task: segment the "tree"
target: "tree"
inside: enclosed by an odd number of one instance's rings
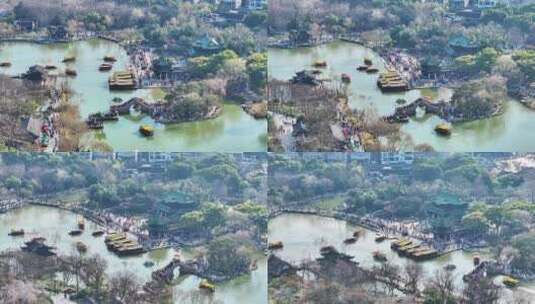
[[[195,169],[191,164],[182,162],[175,162],[169,166],[167,173],[170,178],[175,179],[185,179],[190,178],[195,170]]]
[[[498,56],[498,52],[493,48],[487,47],[482,50],[477,54],[475,59],[475,63],[481,70],[485,71],[490,72],[492,68],[495,64],[497,60]]]
[[[424,295],[424,304],[456,304],[457,302],[454,295],[454,290],[455,292],[453,277],[451,272],[442,269],[436,271],[434,276],[430,280],[423,293]]]
[[[251,261],[247,256],[240,248],[240,241],[226,237],[224,238],[220,238],[213,241],[208,245],[207,260],[209,267],[209,272],[218,275],[229,277],[233,277],[238,276],[247,272]]]
[[[500,288],[498,285],[494,284],[491,278],[481,277],[483,278],[476,278],[468,280],[463,290],[463,299],[461,303],[468,304],[481,303],[490,304],[494,304],[499,302],[500,296]]]
[[[485,234],[488,230],[488,220],[482,212],[476,211],[465,215],[462,219],[462,223],[463,227],[466,231],[475,235],[480,235]]]
[[[140,285],[137,278],[134,273],[126,271],[122,271],[117,273],[111,277],[109,284],[109,294],[113,297],[119,299],[123,303],[136,303],[137,299],[137,293],[140,288]]]

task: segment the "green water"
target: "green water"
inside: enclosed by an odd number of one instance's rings
[[[120,257],[107,250],[104,240],[104,236],[94,237],[90,234],[96,230],[105,229],[90,221],[86,220],[84,233],[79,236],[69,236],[68,232],[77,228],[78,216],[71,212],[51,207],[37,206],[29,206],[19,209],[13,210],[5,214],[0,214],[0,250],[13,249],[19,249],[24,242],[34,237],[45,237],[48,245],[57,247],[56,253],[68,255],[76,252],[75,243],[80,240],[88,246],[87,255],[98,254],[107,261],[107,274],[112,274],[121,271],[131,271],[143,282],[150,280],[151,271],[164,266],[171,261],[175,253],[173,249],[163,249],[150,252],[138,256],[126,257]],[[7,236],[11,229],[25,229],[25,235],[18,237]],[[149,269],[142,264],[148,260],[156,264]]]
[[[173,249],[162,249],[149,252],[142,255],[131,257],[119,257],[106,249],[104,242],[104,236],[98,237],[91,236],[91,232],[103,228],[94,223],[87,220],[85,230],[82,235],[74,237],[68,235],[69,230],[77,229],[78,216],[71,212],[51,207],[37,206],[29,206],[19,209],[13,210],[5,214],[0,214],[0,251],[11,249],[19,249],[25,241],[38,236],[46,237],[48,245],[57,246],[57,254],[70,254],[75,252],[75,242],[80,241],[84,242],[88,247],[87,256],[97,253],[107,261],[107,271],[108,275],[121,271],[133,272],[143,283],[150,280],[152,271],[163,267],[169,263],[176,253]],[[267,259],[264,255],[257,257],[258,269],[245,276],[226,282],[216,284],[216,290],[212,295],[199,290],[200,279],[193,276],[182,277],[175,280],[174,293],[175,303],[267,303]],[[26,233],[20,237],[7,236],[11,229],[24,229]],[[187,250],[181,250],[181,256],[186,259],[193,258],[192,253]],[[146,261],[151,261],[156,264],[149,268],[142,265]],[[197,301],[188,302],[190,298]]]
[[[331,245],[341,252],[354,256],[354,260],[364,267],[369,268],[380,263],[373,259],[372,252],[379,250],[387,256],[388,261],[403,268],[410,260],[399,255],[390,249],[391,240],[387,240],[379,243],[375,242],[375,233],[340,220],[312,215],[296,214],[282,214],[269,221],[268,232],[270,241],[283,241],[284,247],[280,250],[276,250],[274,254],[297,266],[301,261],[320,257],[320,247]],[[485,251],[476,252],[457,251],[429,261],[420,262],[427,277],[431,277],[438,270],[449,264],[456,264],[456,269],[452,272],[456,287],[460,289],[463,285],[462,276],[474,269],[473,256],[478,255],[484,258],[490,254]],[[344,239],[351,237],[356,228],[365,230],[355,244],[343,244]],[[523,289],[517,291],[529,294],[529,290],[535,291],[535,283],[523,284]],[[507,300],[513,295],[509,289],[502,289],[502,297]],[[535,301],[535,297],[529,298]]]
[[[267,130],[266,120],[257,120],[244,112],[238,105],[226,103],[220,116],[215,119],[195,122],[169,125],[157,124],[149,117],[142,115],[134,115],[123,117],[117,122],[106,123],[103,131],[97,133],[97,138],[103,139],[116,151],[144,151],[207,152],[211,151],[226,152],[261,152],[267,149],[265,138]],[[81,115],[84,119],[91,113],[108,110],[113,98],[119,97],[125,100],[135,96],[153,100],[162,96],[160,90],[142,90],[122,92],[110,92],[106,84],[110,72],[98,72],[103,56],[109,54],[116,56],[117,61],[114,65],[114,70],[125,69],[129,60],[125,50],[117,44],[102,40],[92,40],[62,44],[44,45],[22,42],[0,43],[0,61],[10,61],[13,65],[8,68],[0,68],[0,73],[14,76],[24,72],[31,66],[37,64],[55,64],[61,74],[67,66],[79,72],[77,78],[58,78],[58,83],[66,81],[76,94],[74,99],[79,103]],[[151,138],[142,137],[138,132],[139,124],[155,124],[155,135]],[[61,62],[66,55],[73,55],[77,57],[76,62],[65,64]]]
[[[288,80],[299,70],[312,68],[312,63],[318,60],[326,60],[328,65],[323,71],[321,77],[339,80],[342,73],[350,74],[352,81],[346,86],[351,106],[356,109],[369,109],[381,116],[393,113],[398,98],[403,98],[410,102],[422,95],[446,99],[451,98],[451,90],[444,88],[437,90],[412,90],[407,92],[383,94],[376,86],[377,74],[369,74],[355,70],[357,66],[363,64],[364,57],[369,57],[380,71],[384,70],[384,64],[381,58],[371,50],[360,45],[344,42],[336,42],[328,44],[309,48],[287,49],[269,49],[268,73],[270,78],[282,80]],[[506,102],[504,115],[472,122],[454,124],[451,137],[438,136],[434,131],[434,127],[442,120],[438,117],[429,115],[424,117],[410,119],[409,123],[402,125],[401,130],[411,138],[414,144],[429,143],[436,151],[451,152],[475,151],[490,152],[505,152],[509,151],[524,152],[533,151],[535,147],[535,133],[531,131],[535,128],[535,112],[526,108],[519,103],[511,100]]]

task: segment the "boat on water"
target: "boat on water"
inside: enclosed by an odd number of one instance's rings
[[[386,255],[379,251],[374,251],[372,254],[374,259],[377,261],[382,262],[386,262],[387,260],[387,259]]]
[[[378,73],[379,71],[379,69],[374,67],[370,67],[365,71],[368,73]]]
[[[356,242],[357,240],[357,238],[353,237],[349,238],[348,238],[344,240],[344,244],[352,244]]]
[[[93,232],[92,231],[92,236],[97,237],[102,236],[104,233],[105,232],[101,230],[97,230]]]
[[[110,71],[113,67],[113,65],[108,63],[104,63],[99,66],[99,71]]]
[[[72,230],[67,233],[71,236],[76,236],[81,235],[83,231],[81,230]]]
[[[313,64],[314,67],[319,68],[323,68],[327,67],[327,62],[325,61],[315,61]]]
[[[77,76],[77,72],[76,70],[67,68],[65,71],[66,75],[71,76]]]
[[[436,125],[434,130],[435,130],[436,133],[440,135],[447,136],[451,135],[451,126],[445,123],[441,123],[437,125]]]
[[[323,72],[320,70],[314,69],[313,71],[312,69],[312,74],[317,75],[321,74]]]
[[[361,236],[364,232],[364,230],[360,229],[358,229],[353,232],[353,237],[357,237]]]
[[[473,257],[473,264],[476,266],[480,264],[481,260],[480,256],[477,255]]]
[[[5,68],[10,67],[12,66],[11,62],[0,62],[0,67],[1,67]]]
[[[57,68],[57,66],[51,64],[47,64],[46,66],[45,64],[45,69],[48,70],[56,70]]]
[[[49,246],[45,244],[46,239],[43,237],[37,237],[33,238],[29,241],[24,242],[24,246],[21,246],[21,250],[27,252],[36,254],[45,257],[56,255],[54,251],[56,248],[52,246]]]
[[[258,269],[257,260],[253,260],[250,265],[250,270],[253,271]]]
[[[444,269],[447,271],[452,271],[456,269],[456,265],[452,264],[448,264],[444,266]]]
[[[115,62],[117,61],[116,57],[115,57],[111,55],[105,55],[103,58],[104,61],[107,62]]]
[[[152,261],[146,261],[142,264],[146,267],[149,268],[154,266],[156,264]]]
[[[24,229],[20,229],[18,230],[13,229],[7,234],[10,236],[23,236],[25,233]]]
[[[139,131],[143,136],[148,137],[153,136],[154,134],[154,127],[153,127],[149,125],[141,125],[139,129]]]
[[[361,65],[357,67],[357,70],[360,71],[367,71],[369,67],[366,65]]]
[[[345,73],[344,72],[341,76],[341,80],[346,83],[347,83],[351,82],[351,78],[350,75],[349,75]]]
[[[516,279],[509,276],[505,276],[502,280],[502,283],[506,286],[510,288],[513,288],[518,286],[519,282],[520,281]]]
[[[366,57],[365,59],[364,57],[364,64],[368,66],[369,66],[373,65],[373,61],[371,59]]]
[[[85,228],[85,221],[83,217],[79,217],[78,220],[78,227],[80,230],[84,230]]]
[[[76,61],[76,57],[74,56],[67,56],[61,61],[64,63],[68,63]]]
[[[214,292],[215,290],[215,285],[212,284],[207,281],[207,280],[204,279],[200,282],[199,287],[200,289],[205,290],[210,292]]]
[[[81,253],[83,253],[87,252],[88,246],[84,243],[80,241],[79,241],[77,242],[76,243],[76,249]]]
[[[377,234],[376,233],[375,242],[380,242],[384,241],[387,237],[385,235],[381,234]]]
[[[273,241],[275,242],[270,242],[268,245],[268,249],[272,250],[281,249],[282,249],[284,245],[283,245],[282,241]]]

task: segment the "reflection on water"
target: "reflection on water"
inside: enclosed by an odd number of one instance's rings
[[[129,271],[135,273],[137,277],[144,282],[150,280],[150,275],[153,270],[164,266],[172,260],[175,251],[171,249],[162,249],[136,256],[121,258],[106,249],[104,242],[104,237],[94,237],[90,234],[95,230],[106,229],[86,220],[86,227],[82,235],[73,237],[68,235],[69,231],[77,229],[78,216],[71,212],[55,208],[39,206],[30,206],[15,210],[0,215],[0,250],[13,249],[19,249],[23,242],[37,236],[45,237],[48,244],[57,247],[56,253],[67,255],[75,253],[74,242],[81,241],[88,246],[87,255],[98,254],[107,261],[107,273],[112,274],[121,271]],[[7,235],[11,229],[24,229],[26,233],[23,237],[12,237]],[[143,264],[147,259],[155,263],[154,268],[147,268]]]
[[[104,131],[99,133],[97,138],[104,139],[115,151],[130,151],[134,150],[153,151],[185,151],[256,152],[267,151],[266,141],[259,141],[258,137],[267,133],[267,124],[265,120],[257,120],[247,114],[236,104],[226,103],[221,115],[215,119],[197,122],[168,125],[157,124],[154,138],[147,138],[140,135],[138,129],[140,124],[155,124],[150,117],[140,116],[122,117],[118,122],[106,123]],[[147,90],[109,92],[107,84],[108,72],[98,72],[98,67],[105,55],[112,54],[117,58],[114,69],[124,69],[128,62],[128,57],[124,49],[112,42],[100,40],[91,40],[64,44],[43,45],[21,42],[0,44],[0,61],[11,61],[12,67],[1,69],[0,73],[11,75],[17,75],[24,72],[31,66],[37,64],[55,64],[62,73],[65,67],[73,68],[78,72],[78,76],[66,80],[76,94],[74,98],[79,104],[82,117],[86,117],[91,113],[108,110],[113,98],[118,97],[125,100],[135,96],[151,100],[162,98],[161,89]],[[66,64],[62,63],[63,58],[69,55],[77,56],[75,62]]]
[[[322,246],[331,245],[341,252],[354,256],[353,260],[365,268],[370,268],[375,265],[381,265],[371,256],[374,251],[379,250],[387,256],[389,262],[402,267],[412,261],[399,255],[390,249],[391,241],[387,240],[380,243],[375,242],[375,232],[365,229],[363,235],[359,237],[356,243],[347,245],[343,243],[344,239],[351,237],[356,228],[362,228],[337,219],[303,214],[284,214],[270,220],[268,229],[269,241],[282,241],[285,247],[274,252],[284,260],[296,265],[301,261],[315,259],[321,256],[319,252]],[[478,255],[484,258],[489,256],[487,250],[477,252],[457,251],[429,261],[420,262],[426,275],[430,277],[450,263],[457,267],[453,272],[454,281],[458,289],[463,287],[462,276],[474,269],[473,256]],[[504,296],[510,296],[510,290],[504,290]],[[534,288],[535,284],[526,284],[526,288]]]
[[[452,93],[450,89],[444,88],[438,90],[413,90],[408,92],[383,94],[376,86],[377,74],[369,74],[357,71],[356,67],[362,63],[364,57],[371,58],[373,62],[380,70],[384,70],[384,64],[381,58],[371,50],[359,45],[345,42],[337,42],[309,48],[287,49],[269,49],[268,73],[270,78],[282,80],[288,80],[299,70],[312,68],[311,64],[317,60],[326,60],[328,64],[327,68],[323,70],[322,77],[335,79],[339,80],[342,73],[350,74],[352,81],[347,86],[351,107],[358,109],[371,109],[379,115],[392,114],[396,106],[396,100],[402,98],[410,102],[421,96],[429,96],[435,99],[449,99]],[[453,133],[450,137],[438,136],[434,131],[434,127],[442,120],[435,116],[426,116],[425,118],[411,119],[409,123],[402,125],[402,131],[410,136],[415,144],[429,143],[436,151],[453,151],[457,152],[468,151],[514,151],[527,152],[535,149],[535,133],[530,130],[535,129],[535,112],[526,108],[516,101],[506,101],[505,111],[503,115],[473,122],[454,124]]]
[[[91,236],[91,232],[104,228],[87,220],[84,233],[76,238],[68,235],[69,230],[77,229],[78,216],[71,212],[55,208],[39,206],[30,206],[11,211],[5,214],[0,214],[0,251],[11,249],[18,249],[22,246],[24,241],[39,236],[46,237],[48,245],[57,246],[57,254],[71,254],[75,252],[74,244],[78,241],[84,242],[88,247],[87,256],[97,253],[106,260],[108,276],[120,271],[128,271],[134,273],[143,282],[149,281],[151,277],[151,272],[165,266],[172,260],[176,253],[173,249],[162,249],[151,251],[140,256],[126,257],[121,258],[106,249],[104,242],[104,236],[98,237]],[[250,274],[233,280],[216,285],[216,292],[212,294],[206,294],[199,290],[200,279],[193,276],[188,276],[177,279],[173,288],[177,303],[267,303],[267,259],[261,255],[258,259],[258,269]],[[24,229],[26,233],[24,237],[12,237],[7,235],[11,229]],[[193,258],[193,253],[187,249],[181,250],[181,256],[185,259]],[[199,298],[199,302],[184,302],[184,297]],[[155,266],[148,268],[143,265],[145,261],[153,261]]]

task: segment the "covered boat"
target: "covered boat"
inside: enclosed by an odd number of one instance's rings
[[[214,292],[215,290],[215,285],[214,285],[210,283],[206,280],[202,280],[199,285],[199,288],[210,292]]]
[[[442,124],[438,124],[434,129],[436,133],[440,135],[447,136],[451,135],[451,126],[445,123],[440,123]]]
[[[69,69],[69,68],[65,70],[66,75],[71,76],[77,76],[77,74],[76,70],[72,69]]]
[[[99,66],[99,71],[110,71],[113,67],[113,65],[108,63],[104,63]]]
[[[141,127],[140,125],[139,131],[141,134],[147,137],[155,135],[154,134],[154,128],[152,126],[146,125],[142,125]]]
[[[283,244],[282,241],[273,241],[275,242],[270,242],[268,245],[268,249],[274,250],[275,249],[281,249],[283,248]]]
[[[10,236],[21,236],[25,234],[25,233],[24,229],[21,229],[17,230],[13,229],[7,234]]]
[[[327,67],[327,62],[325,61],[315,61],[313,65],[314,67],[319,68],[323,68]]]

